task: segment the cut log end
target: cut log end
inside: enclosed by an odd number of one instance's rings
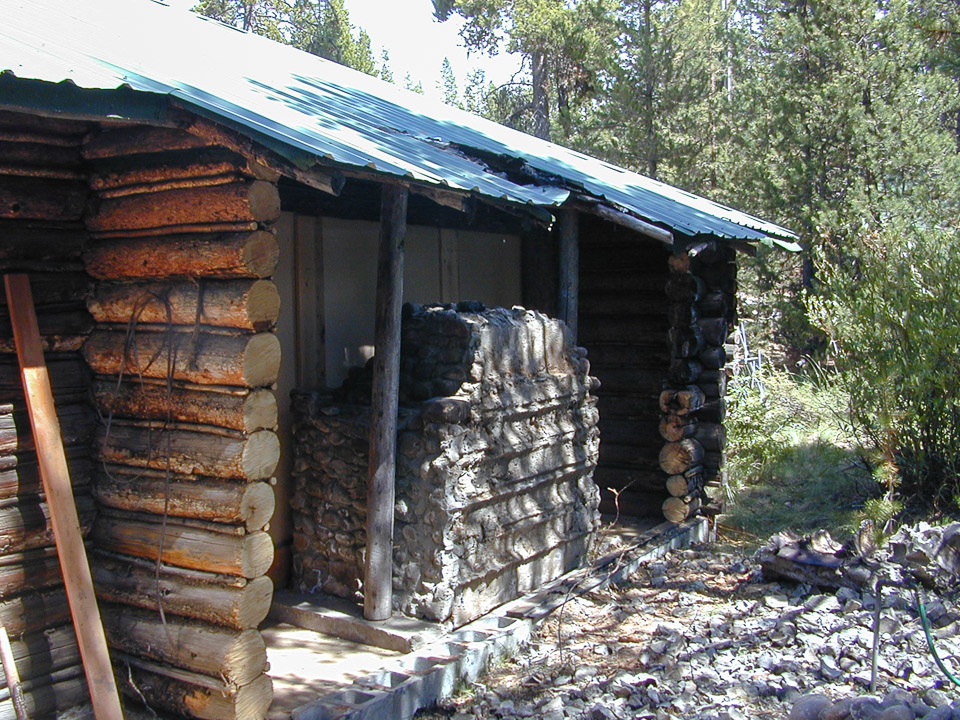
[[[666,520],[672,523],[680,523],[696,514],[700,506],[700,499],[696,497],[687,496],[685,497],[671,497],[666,499],[662,506],[663,514]]]
[[[275,335],[268,333],[262,333],[251,337],[245,349],[243,360],[243,374],[247,385],[251,387],[260,387],[269,385],[276,381],[279,374],[281,358],[281,348],[279,340]]]

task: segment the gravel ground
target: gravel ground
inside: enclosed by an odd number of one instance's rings
[[[627,584],[574,597],[544,623],[533,644],[443,706],[417,716],[422,720],[490,718],[520,718],[612,720],[619,718],[733,720],[752,718],[800,718],[800,705],[790,714],[799,697],[818,692],[833,701],[869,694],[874,599],[849,589],[821,592],[812,586],[764,581],[758,566],[743,554],[705,547],[674,552],[638,571]],[[930,707],[954,706],[929,716],[938,720],[960,720],[960,689],[946,681],[936,668],[915,611],[913,592],[891,588],[883,596],[877,700],[828,716],[818,710],[810,718],[878,717],[886,706],[899,706],[886,716],[909,720],[929,714]],[[960,615],[954,602],[926,598],[938,650],[956,676],[960,672]]]

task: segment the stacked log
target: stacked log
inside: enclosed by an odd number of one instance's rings
[[[85,306],[92,282],[83,270],[81,255],[88,239],[82,220],[89,193],[82,171],[81,144],[90,124],[24,116],[0,111],[0,272],[28,273],[83,533],[90,531],[96,508],[88,490],[93,466],[90,448],[96,417],[88,398],[89,376],[79,352],[94,323]],[[65,594],[22,386],[5,293],[0,292],[0,622],[11,636],[13,652],[31,717],[54,713],[84,701],[87,691]],[[16,717],[4,680],[0,682],[0,720]]]
[[[656,402],[671,358],[666,340],[671,324],[664,292],[669,251],[662,245],[627,231],[585,216],[581,218],[579,342],[588,348],[591,371],[601,382],[597,392],[601,441],[599,464],[595,476],[602,498],[601,508],[605,513],[644,516],[658,515],[665,493],[658,458],[662,443],[658,430],[660,415]]]
[[[120,680],[130,695],[177,714],[214,720],[263,719],[272,698],[264,644],[257,627],[270,608],[273,584],[266,575],[273,558],[273,542],[265,530],[275,508],[271,480],[279,459],[276,398],[271,388],[279,373],[280,345],[272,331],[279,313],[279,294],[270,277],[278,261],[278,243],[271,225],[280,216],[277,180],[242,155],[180,130],[138,127],[102,131],[83,146],[93,195],[86,221],[92,239],[83,256],[87,273],[97,280],[88,307],[95,325],[83,352],[94,375],[92,395],[103,419],[95,442],[100,462],[93,476],[92,491],[102,510],[93,531],[95,584],[105,607],[105,630],[114,653],[124,667]]]
[[[736,322],[736,273],[735,250],[719,241],[705,241],[678,248],[669,260],[670,278],[666,289],[669,300],[671,361],[668,379],[660,396],[660,433],[665,442],[659,460],[661,470],[667,475],[666,486],[669,496],[662,504],[663,515],[671,522],[682,522],[721,498],[723,482],[723,454],[726,442],[724,425],[727,372],[727,340]]]

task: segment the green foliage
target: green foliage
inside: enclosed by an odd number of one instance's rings
[[[842,257],[829,259],[821,253],[819,292],[808,299],[811,316],[835,342],[845,387],[851,396],[851,413],[865,437],[898,471],[901,495],[941,509],[949,506],[960,491],[960,360],[960,242],[957,229],[905,227],[891,219],[881,235],[850,237],[844,244]]]
[[[762,539],[781,530],[809,531],[821,527],[848,530],[856,525],[864,500],[877,494],[878,487],[859,457],[858,449],[843,422],[848,400],[829,374],[811,378],[768,369],[763,375],[763,390],[751,385],[744,375],[731,381],[730,408],[727,418],[728,437],[729,517],[732,524]]]

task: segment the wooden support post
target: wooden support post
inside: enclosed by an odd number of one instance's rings
[[[377,284],[375,338],[370,439],[370,458],[367,501],[365,571],[363,587],[365,619],[386,620],[392,614],[392,556],[395,492],[395,462],[399,382],[402,296],[403,292],[403,250],[406,222],[408,191],[404,188],[384,184],[382,192],[381,219]]]
[[[36,447],[37,460],[49,510],[54,537],[60,560],[64,583],[84,667],[93,708],[97,720],[124,720],[103,627],[94,592],[91,573],[80,528],[50,382],[43,354],[29,280],[25,274],[5,275],[5,288],[27,406]]]
[[[558,216],[559,253],[558,317],[568,325],[572,333],[574,342],[577,340],[578,327],[579,264],[578,211],[568,208],[561,208]]]

